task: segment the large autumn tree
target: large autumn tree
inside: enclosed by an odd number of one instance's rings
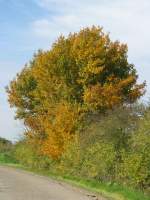
[[[70,34],[68,37],[60,36],[57,41],[53,44],[51,49],[47,51],[39,51],[16,78],[12,81],[7,89],[10,105],[16,108],[16,117],[23,120],[28,129],[27,133],[29,137],[41,142],[41,151],[56,157],[65,149],[65,144],[72,138],[76,131],[79,118],[82,112],[103,112],[114,107],[122,104],[127,105],[133,103],[143,95],[145,83],[137,84],[138,76],[134,65],[129,63],[127,53],[128,49],[126,45],[116,41],[115,42],[111,41],[108,34],[105,34],[101,28],[93,26],[92,28],[86,28],[77,33]]]

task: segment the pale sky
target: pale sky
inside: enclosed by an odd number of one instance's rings
[[[21,133],[23,128],[22,124],[14,120],[14,112],[9,107],[4,87],[9,84],[9,82],[15,75],[18,72],[23,68],[24,64],[32,58],[33,53],[39,49],[48,49],[55,40],[60,34],[66,35],[70,32],[78,31],[83,27],[95,25],[98,25],[103,27],[106,33],[110,32],[110,36],[112,40],[119,40],[124,43],[127,43],[129,48],[129,61],[135,65],[139,75],[139,81],[147,80],[147,91],[145,99],[150,96],[150,69],[149,65],[150,61],[150,53],[149,49],[150,45],[150,0],[6,0],[0,0],[0,70],[1,68],[0,77],[0,137],[4,137],[13,140],[17,139]]]

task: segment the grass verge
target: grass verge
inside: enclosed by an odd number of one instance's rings
[[[70,184],[87,190],[91,192],[96,193],[110,200],[150,200],[150,197],[139,191],[134,190],[117,184],[110,184],[102,183],[92,180],[87,180],[76,177],[68,176],[61,176],[50,172],[46,170],[40,170],[28,168],[18,164],[14,164],[7,162],[3,162],[4,160],[0,158],[0,164],[3,165],[25,170],[30,172],[52,178],[52,179],[65,182]]]

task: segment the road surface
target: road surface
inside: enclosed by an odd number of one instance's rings
[[[22,170],[16,169],[10,167],[0,166],[0,200],[104,200],[103,198],[92,195],[85,191],[71,186],[65,183],[60,182],[52,180],[46,177],[41,176],[28,172]]]

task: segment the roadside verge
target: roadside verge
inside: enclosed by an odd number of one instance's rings
[[[62,176],[52,173],[48,171],[42,170],[33,169],[29,168],[16,164],[11,164],[7,163],[7,164],[4,163],[0,163],[2,165],[3,165],[20,169],[40,175],[48,177],[55,180],[71,184],[73,186],[75,186],[86,190],[96,194],[97,196],[101,196],[109,200],[150,200],[150,197],[149,197],[145,195],[141,192],[137,191],[115,184],[106,183],[102,183],[92,180],[87,180],[76,177],[66,176]]]

